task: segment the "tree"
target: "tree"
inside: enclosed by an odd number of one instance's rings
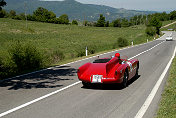
[[[105,27],[109,27],[109,22],[108,20],[105,24]]]
[[[6,5],[6,2],[4,0],[0,0],[0,12],[2,9],[2,7]]]
[[[161,25],[162,27],[162,24],[158,18],[154,16],[155,17],[151,18],[151,20],[149,22],[149,26],[154,26],[156,28],[156,32],[159,36]]]
[[[113,27],[121,27],[121,19],[117,19],[113,21]]]
[[[149,27],[147,27],[145,31],[147,35],[152,36],[154,36],[156,33],[156,28],[151,26]]]
[[[48,22],[52,19],[55,19],[56,17],[56,16],[52,11],[48,11],[47,9],[40,7],[35,11],[33,13],[33,18],[37,21],[44,22]]]
[[[172,11],[171,13],[170,11],[170,20],[175,20],[176,18],[176,11]]]
[[[123,18],[125,19],[122,19],[121,26],[124,27],[129,27],[129,23],[127,19]]]
[[[10,17],[13,18],[16,16],[16,12],[13,10],[12,9],[9,13]]]
[[[73,20],[72,23],[72,25],[78,25],[78,22],[75,20]]]
[[[0,10],[0,18],[4,18],[7,14],[5,10],[1,9],[3,10]]]
[[[69,24],[69,18],[67,14],[64,14],[60,16],[58,20],[58,23],[61,24]]]
[[[97,22],[96,26],[99,27],[104,27],[105,25],[105,18],[102,13],[101,15],[100,13],[100,17]]]

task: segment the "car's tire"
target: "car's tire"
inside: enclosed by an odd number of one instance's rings
[[[125,70],[124,75],[123,82],[121,84],[123,88],[126,88],[127,87],[128,79],[128,72],[126,71]]]
[[[90,83],[84,82],[82,80],[83,87],[89,87],[90,85]]]
[[[135,77],[138,77],[139,65],[139,63],[137,63],[136,72]]]

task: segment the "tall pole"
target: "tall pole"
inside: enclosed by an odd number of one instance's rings
[[[25,14],[26,24],[26,29],[27,27],[27,11],[26,0],[24,3]]]

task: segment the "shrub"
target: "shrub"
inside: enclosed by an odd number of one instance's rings
[[[16,73],[16,69],[14,64],[10,59],[6,57],[7,58],[1,58],[0,56],[0,79],[6,78],[12,76],[14,76]]]
[[[65,14],[61,15],[58,19],[58,24],[69,24],[69,18],[67,14]]]
[[[89,54],[94,54],[96,51],[95,47],[96,48],[95,46],[89,46],[88,49]]]
[[[73,20],[72,23],[72,25],[78,25],[78,22],[75,20]]]
[[[17,15],[11,19],[22,20],[20,16],[18,15]]]
[[[156,28],[154,27],[147,27],[145,31],[147,35],[152,36],[154,36],[156,33]]]
[[[60,61],[61,59],[62,61],[65,57],[62,51],[58,50],[57,50],[53,51],[53,53],[51,55],[52,63],[56,63]]]
[[[85,56],[85,50],[81,50],[77,51],[77,57],[80,57]]]
[[[113,27],[121,27],[121,20],[119,19],[117,19],[113,21],[112,24]]]
[[[88,21],[84,21],[84,26],[88,26],[89,25]]]
[[[0,10],[0,18],[4,18],[7,14],[5,10]]]
[[[28,44],[23,44],[19,42],[17,43],[15,43],[9,51],[9,53],[11,57],[11,59],[16,66],[18,74],[19,73],[20,73],[33,70],[41,68],[43,65],[43,58],[41,54],[34,45]]]
[[[16,12],[13,10],[12,10],[9,12],[9,16],[12,18],[14,18],[16,16]]]
[[[5,70],[4,64],[1,57],[0,59],[0,79],[5,78],[3,77],[7,74],[4,72]]]
[[[109,27],[109,22],[108,20],[105,24],[105,27]]]
[[[119,47],[123,47],[128,46],[128,40],[124,38],[120,37],[119,37],[117,41],[117,43]]]

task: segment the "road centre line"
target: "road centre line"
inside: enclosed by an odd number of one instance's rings
[[[150,105],[158,90],[166,74],[169,69],[172,62],[175,56],[176,52],[176,47],[175,45],[175,49],[171,58],[164,70],[157,82],[151,92],[142,106],[134,118],[142,118],[145,113]]]
[[[0,117],[2,117],[13,112],[23,108],[37,102],[46,98],[53,95],[58,93],[69,88],[74,86],[80,83],[81,83],[81,81],[77,81],[79,82],[76,82],[72,84],[60,89],[45,95],[41,97],[35,99],[31,101],[26,103],[14,108],[9,110],[2,113],[0,113]],[[158,46],[164,42],[166,42],[164,41],[162,42],[161,42],[158,44],[147,50],[140,53],[135,56],[131,57],[130,59],[134,58],[144,53],[149,51],[154,48]]]

